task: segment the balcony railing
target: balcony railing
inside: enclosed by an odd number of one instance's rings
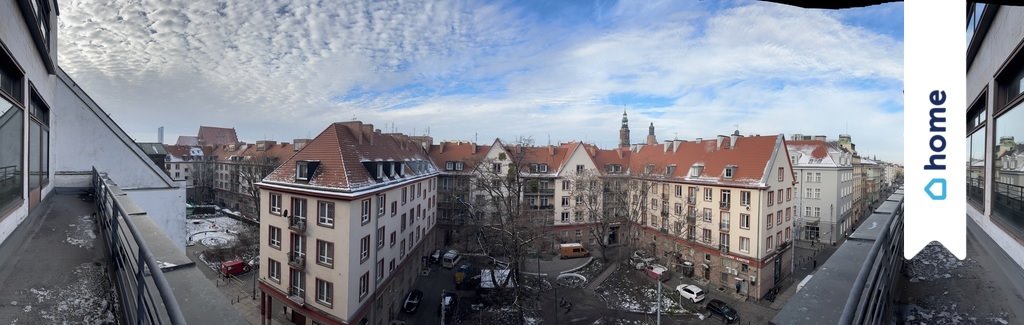
[[[728,211],[730,209],[731,203],[730,201],[724,201],[720,202],[720,209],[724,211]]]
[[[296,269],[300,270],[304,269],[305,265],[305,258],[304,254],[299,254],[293,251],[289,252],[288,265]]]
[[[719,248],[718,248],[721,253],[725,253],[725,254],[729,253],[729,245],[723,244],[719,244]]]
[[[289,222],[289,226],[288,228],[292,230],[301,234],[304,234],[306,230],[306,218],[302,218],[291,216]]]
[[[687,223],[692,224],[696,223],[697,215],[696,213],[687,213],[686,215],[686,219]]]
[[[730,222],[728,221],[723,221],[719,222],[719,227],[721,231],[729,231],[730,227]]]
[[[555,188],[527,188],[525,192],[525,194],[553,194],[555,190],[553,189]]]
[[[102,235],[109,246],[108,251],[111,255],[111,260],[118,261],[112,269],[122,308],[129,324],[186,324],[185,318],[161,267],[122,205],[122,200],[128,200],[119,187],[103,174],[92,168],[92,187]]]
[[[288,299],[297,304],[301,306],[305,304],[305,290],[301,290],[294,287],[289,287],[288,295]]]
[[[687,196],[687,200],[686,198],[687,204],[694,205],[696,204],[696,197],[691,195],[692,196]]]

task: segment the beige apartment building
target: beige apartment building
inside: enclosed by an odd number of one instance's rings
[[[736,295],[759,299],[792,272],[794,218],[796,213],[795,180],[783,136],[744,136],[734,134],[730,136],[719,136],[715,139],[691,141],[673,140],[658,145],[634,146],[629,167],[635,181],[650,182],[649,190],[641,211],[640,227],[632,238],[638,247],[647,248],[670,263],[673,269],[686,269],[692,266],[693,278],[706,285],[723,286]]]
[[[262,205],[260,223],[261,236],[259,281],[265,323],[269,323],[273,313],[284,311],[291,320],[299,324],[386,324],[399,312],[401,301],[412,286],[423,261],[421,257],[436,249],[433,229],[436,222],[435,205],[437,170],[420,143],[403,134],[383,134],[371,125],[355,121],[333,124],[282,164],[259,184]]]

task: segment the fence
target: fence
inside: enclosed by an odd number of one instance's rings
[[[105,175],[92,168],[92,188],[102,236],[106,241],[111,258],[111,268],[122,311],[129,324],[186,324],[184,316],[164,275],[163,271],[137,230],[130,217],[143,212],[131,213],[126,212],[126,207],[136,207],[123,191]]]

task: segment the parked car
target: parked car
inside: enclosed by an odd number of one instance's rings
[[[662,265],[658,264],[646,264],[646,274],[653,279],[658,280],[663,282],[671,279],[671,273],[668,268]]]
[[[417,311],[418,307],[422,300],[423,292],[414,288],[408,295],[403,306],[403,310],[407,313],[414,313]]]
[[[443,291],[441,298],[441,303],[439,307],[441,316],[441,324],[450,324],[454,323],[457,309],[458,307],[458,296],[456,293],[448,291]]]
[[[442,267],[451,269],[455,267],[461,259],[461,256],[458,251],[454,250],[450,250],[442,256]]]
[[[706,304],[705,308],[713,314],[717,314],[727,321],[727,323],[737,322],[739,320],[739,316],[735,309],[732,308],[722,301],[716,299],[712,299]]]
[[[220,271],[221,275],[227,277],[240,275],[250,270],[247,264],[241,260],[233,260],[222,262],[220,266]]]
[[[569,243],[565,244],[559,244],[559,258],[564,259],[582,257],[586,257],[590,256],[590,252],[580,243]]]
[[[679,293],[682,298],[692,301],[694,303],[699,303],[705,299],[705,292],[700,288],[695,285],[687,284],[681,284],[675,288]]]
[[[640,250],[636,250],[633,254],[628,261],[631,266],[638,270],[643,270],[649,265],[655,263],[655,258],[648,256],[647,251]]]

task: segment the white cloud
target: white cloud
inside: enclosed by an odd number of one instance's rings
[[[135,136],[151,139],[157,126],[166,125],[170,134],[192,134],[200,124],[234,126],[245,139],[306,137],[319,133],[328,122],[356,118],[379,125],[394,122],[401,132],[424,131],[428,124],[437,139],[471,139],[476,132],[484,143],[495,137],[534,136],[539,142],[578,139],[609,147],[617,142],[618,119],[622,109],[614,95],[626,93],[654,97],[669,104],[630,108],[634,141],[640,141],[650,120],[655,122],[661,139],[707,137],[731,131],[734,124],[752,133],[852,134],[859,150],[902,161],[901,133],[885,134],[876,130],[902,130],[902,41],[864,26],[845,23],[840,12],[800,9],[781,5],[743,2],[722,4],[655,2],[594,3],[567,10],[592,15],[549,17],[517,3],[494,4],[471,1],[243,1],[150,3],[77,0],[61,2],[60,64]]]

